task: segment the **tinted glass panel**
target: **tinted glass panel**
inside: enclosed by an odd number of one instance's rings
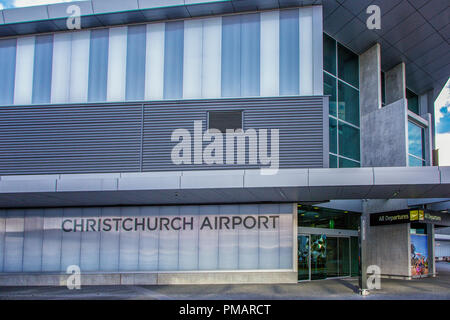
[[[37,36],[35,44],[34,69],[33,78],[33,90],[32,103],[46,103],[50,102],[51,92],[52,63],[53,53],[53,35],[46,35],[42,36]]]
[[[182,98],[183,92],[183,62],[184,40],[184,21],[177,21],[175,22],[170,22],[166,23],[165,32],[164,71],[164,99],[173,99]]]
[[[127,52],[126,90],[126,100],[143,100],[145,91],[145,70],[146,48],[146,25],[140,26],[132,26],[128,27]]]
[[[408,109],[413,112],[417,114],[419,114],[419,107],[418,96],[413,92],[407,89],[406,90],[406,96],[408,103]]]
[[[332,115],[337,116],[337,106],[336,108],[337,100],[337,87],[336,78],[333,77],[325,73],[324,74],[324,95],[329,95],[329,114]]]
[[[351,276],[358,276],[359,274],[359,245],[358,238],[356,237],[352,237],[350,238],[351,246]]]
[[[349,50],[342,46],[343,45],[338,44],[338,77],[356,87],[359,87],[359,71],[358,56]]]
[[[350,276],[350,247],[349,238],[338,238],[339,240],[339,276]]]
[[[357,162],[353,161],[343,158],[339,158],[339,167],[342,168],[360,167],[360,164]]]
[[[329,140],[330,146],[330,152],[337,154],[337,137],[338,139],[337,130],[337,121],[334,119],[330,117],[329,122],[329,129],[330,133],[329,137],[330,141]]]
[[[107,93],[107,82],[108,62],[109,40],[109,30],[106,29],[91,30],[90,50],[89,67],[89,79],[88,100],[89,102],[106,101]]]
[[[284,10],[280,12],[280,69],[280,95],[295,95],[299,94],[299,10]]]
[[[327,35],[325,33],[323,36],[323,53],[324,57],[323,64],[324,70],[328,71],[334,75],[336,75],[336,41]]]
[[[16,54],[16,39],[8,39],[6,40],[1,40],[0,43],[0,104],[3,105],[14,104],[14,92],[15,76]]]
[[[353,124],[359,126],[359,92],[353,88],[347,85],[340,81],[339,82],[339,119],[344,120]]]
[[[329,157],[329,167],[332,168],[337,168],[337,157],[333,155],[330,154]]]
[[[385,73],[383,72],[381,72],[381,84],[382,100],[382,104],[384,107],[385,103],[385,95],[386,91],[385,84]]]
[[[359,130],[343,123],[339,122],[339,154],[345,157],[360,161],[360,134]]]

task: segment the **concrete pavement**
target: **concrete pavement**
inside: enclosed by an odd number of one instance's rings
[[[358,278],[324,280],[307,282],[296,284],[268,285],[183,285],[161,286],[84,286],[79,290],[69,290],[65,287],[0,287],[0,300],[69,300],[73,299],[128,300],[251,300],[275,300],[279,299],[286,300],[318,300],[322,299],[333,300],[373,300],[385,299],[414,300],[450,300],[450,263],[440,262],[437,266],[438,276],[434,278],[428,278],[408,280],[381,279],[381,290],[372,290],[370,295],[363,297],[357,294]]]

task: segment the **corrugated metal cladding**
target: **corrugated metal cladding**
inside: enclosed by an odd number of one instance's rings
[[[12,106],[0,108],[0,175],[27,174],[126,172],[191,169],[243,168],[252,166],[224,165],[174,165],[171,160],[171,150],[177,143],[171,141],[171,135],[174,129],[183,128],[189,130],[193,136],[194,120],[203,120],[203,131],[207,128],[207,112],[214,110],[244,110],[244,129],[280,129],[280,168],[323,167],[323,97],[292,97],[170,101],[146,103],[113,104],[31,106]]]

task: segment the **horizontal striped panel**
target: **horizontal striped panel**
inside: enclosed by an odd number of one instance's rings
[[[139,171],[140,165],[141,105],[129,106],[105,105],[92,105],[88,106],[11,107],[0,109],[0,175],[23,174],[79,173],[98,172]]]
[[[207,112],[217,110],[243,110],[244,124],[244,129],[280,129],[280,168],[320,168],[324,166],[323,159],[323,97],[287,97],[283,98],[225,99],[204,101],[200,100],[150,103],[144,106],[143,167],[143,171],[171,170],[210,169],[226,168],[231,169],[261,167],[257,165],[200,165],[173,165],[171,159],[171,150],[178,142],[171,142],[171,135],[174,130],[182,128],[189,130],[192,140],[194,136],[194,120],[203,120],[203,132],[207,128]],[[192,148],[192,160],[195,152]],[[210,143],[203,143],[204,147]]]

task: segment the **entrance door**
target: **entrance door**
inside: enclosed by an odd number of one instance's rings
[[[298,280],[316,280],[337,277],[346,277],[351,275],[350,246],[350,237],[340,236],[329,236],[325,234],[300,234],[298,237]]]

